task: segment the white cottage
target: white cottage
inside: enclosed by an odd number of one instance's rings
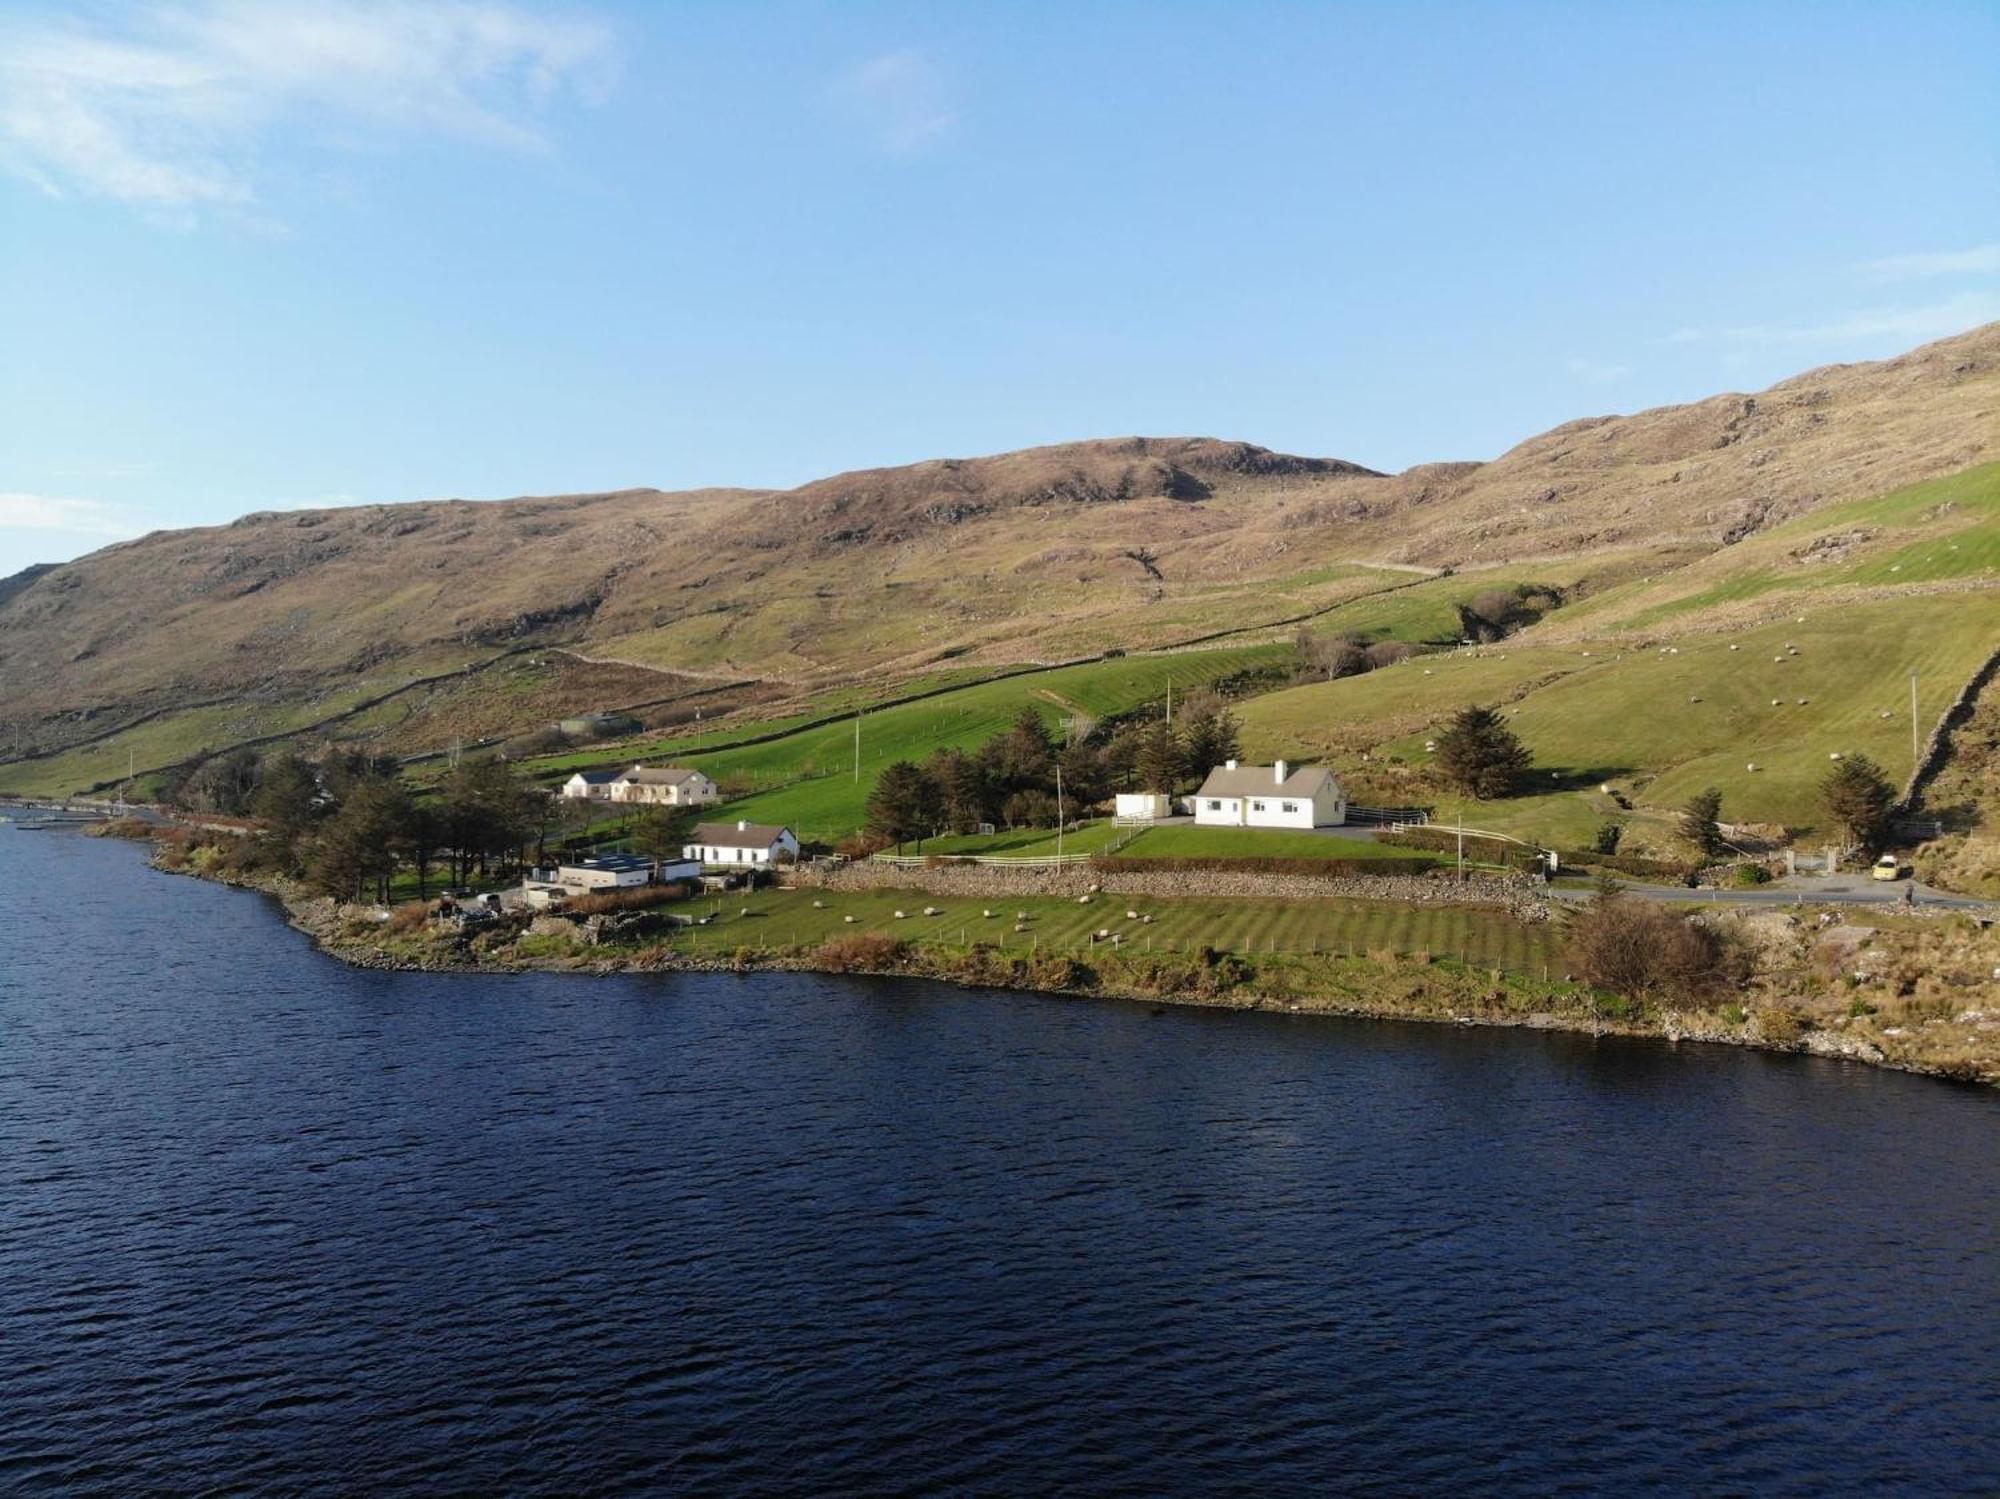
[[[787,827],[739,821],[732,823],[705,823],[696,827],[691,840],[684,848],[684,857],[710,867],[737,868],[760,867],[797,858],[799,842]]]
[[[1192,801],[1198,825],[1308,828],[1339,825],[1345,822],[1346,802],[1336,776],[1324,768],[1292,769],[1284,760],[1270,766],[1242,766],[1233,760],[1211,771]]]

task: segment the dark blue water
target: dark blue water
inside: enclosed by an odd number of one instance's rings
[[[132,847],[0,829],[0,888],[7,892],[0,1043],[0,1490],[83,1492],[1314,1493],[1332,1491],[1992,1492],[2000,1478],[2000,1099],[1989,1093],[1829,1062],[1545,1035],[1183,1012],[817,977],[461,978],[355,972],[317,956],[259,898],[147,871]]]

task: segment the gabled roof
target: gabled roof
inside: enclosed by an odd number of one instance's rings
[[[653,868],[655,860],[634,854],[613,853],[579,859],[563,860],[558,868],[615,873],[626,872],[643,869],[649,871]]]
[[[617,779],[635,784],[676,785],[687,781],[702,773],[694,769],[674,767],[651,768],[635,765],[618,775]]]
[[[586,771],[577,771],[574,778],[583,780],[586,784],[599,785],[611,783],[619,778],[620,773],[615,771]]]
[[[789,829],[777,825],[722,823],[702,823],[697,826],[688,840],[690,845],[698,844],[716,847],[745,848],[764,848],[779,840]]]
[[[1212,768],[1197,794],[1203,797],[1223,797],[1236,798],[1264,796],[1309,799],[1330,786],[1337,788],[1338,784],[1331,771],[1316,766],[1293,770],[1281,781],[1276,778],[1276,766],[1239,766],[1233,768],[1225,766]]]

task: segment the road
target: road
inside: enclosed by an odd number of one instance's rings
[[[1958,910],[2000,914],[2000,903],[1946,893],[1908,881],[1877,882],[1865,877],[1834,877],[1807,880],[1797,879],[1743,889],[1707,889],[1639,884],[1624,884],[1626,893],[1670,903],[1774,907],[1834,905],[1904,906],[1906,891],[1914,891],[1913,910]],[[1577,902],[1592,898],[1589,888],[1551,887],[1547,893],[1558,899]]]

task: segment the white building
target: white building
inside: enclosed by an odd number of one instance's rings
[[[1173,814],[1171,796],[1165,793],[1149,792],[1117,793],[1114,800],[1114,816],[1119,821],[1155,821],[1170,818]]]
[[[683,851],[686,859],[700,861],[704,866],[736,868],[758,867],[797,858],[799,842],[787,827],[739,821],[734,823],[705,823],[698,826]]]
[[[557,887],[570,894],[643,886],[653,882],[670,883],[699,880],[701,873],[700,863],[686,859],[661,862],[637,854],[613,853],[559,863],[552,880],[534,883]]]
[[[601,890],[645,885],[653,879],[654,861],[637,855],[625,854],[607,854],[594,857],[563,862],[557,866],[554,883],[575,891]]]
[[[1211,771],[1192,801],[1197,825],[1308,828],[1338,825],[1345,821],[1346,803],[1339,784],[1332,772],[1322,768],[1291,769],[1283,760],[1271,766],[1241,766],[1234,759]]]
[[[585,799],[627,804],[697,806],[710,804],[719,799],[719,787],[710,777],[697,769],[674,767],[649,768],[638,764],[621,771],[588,771],[575,773],[563,786],[562,795],[567,799]]]

